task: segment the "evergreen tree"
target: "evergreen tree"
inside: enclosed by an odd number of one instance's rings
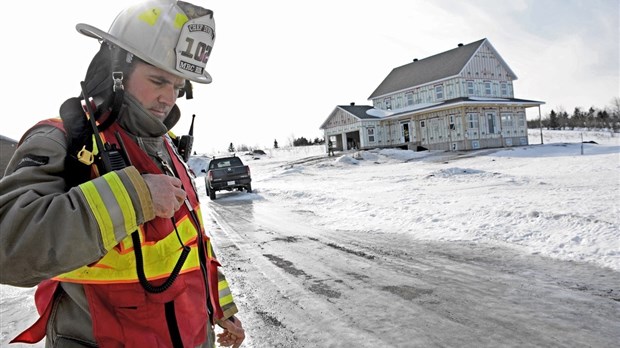
[[[301,137],[296,139],[293,141],[293,146],[306,146],[310,144],[308,140],[305,137]]]
[[[278,148],[278,144],[277,140],[274,139],[274,149],[277,149]]]
[[[558,116],[554,110],[551,110],[551,112],[549,116],[549,121],[547,125],[547,129],[557,129],[559,126]]]
[[[570,125],[572,130],[576,127],[580,128],[586,126],[586,120],[585,113],[581,112],[580,108],[576,107],[574,110],[573,114],[570,119]]]
[[[232,142],[229,144],[228,151],[228,152],[232,152],[231,153],[235,152],[235,148]]]
[[[612,127],[609,114],[606,109],[601,111],[599,110],[597,113],[596,117],[597,121],[595,122],[600,125],[599,127],[610,129]]]

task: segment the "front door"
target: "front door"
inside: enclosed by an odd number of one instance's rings
[[[499,126],[499,123],[494,112],[487,112],[486,115],[487,118],[488,134],[493,134],[498,133],[497,127]]]
[[[410,135],[409,126],[409,122],[404,122],[406,123],[401,123],[401,141],[404,143],[409,143],[410,141]]]

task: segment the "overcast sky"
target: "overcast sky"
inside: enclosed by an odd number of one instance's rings
[[[177,134],[187,133],[192,114],[196,114],[194,149],[203,152],[226,149],[230,143],[255,147],[271,147],[275,139],[281,147],[302,136],[312,139],[322,136],[321,125],[337,105],[369,105],[368,97],[393,68],[454,48],[459,43],[468,44],[486,37],[519,78],[515,82],[515,97],[543,101],[542,114],[561,109],[571,113],[575,107],[586,108],[611,106],[613,97],[620,97],[620,6],[618,0],[514,0],[503,2],[488,0],[398,0],[368,1],[364,0],[262,1],[194,1],[215,11],[216,41],[207,69],[213,77],[213,84],[195,86],[194,100],[178,102],[184,117],[174,130]],[[82,22],[107,30],[119,11],[136,0],[109,0],[100,2],[74,0],[52,1],[34,0],[25,5],[17,1],[5,2],[0,26],[4,47],[1,59],[5,81],[3,126],[0,133],[16,140],[39,119],[57,115],[59,106],[66,98],[77,95],[87,66],[98,47],[97,41],[76,33],[75,24]],[[537,116],[538,110],[528,110],[528,117]]]

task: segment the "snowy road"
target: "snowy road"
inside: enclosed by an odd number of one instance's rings
[[[617,295],[620,274],[605,268],[550,259],[495,246],[464,242],[420,242],[401,234],[375,234],[363,231],[330,231],[313,229],[303,222],[312,218],[312,211],[287,211],[266,200],[243,200],[243,193],[233,192],[234,201],[225,196],[210,203],[213,233],[219,255],[241,311],[240,316],[247,331],[246,347],[585,347],[613,347],[620,343],[620,299]],[[615,292],[608,287],[616,283]]]

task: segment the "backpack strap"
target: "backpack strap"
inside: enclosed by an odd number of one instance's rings
[[[79,98],[70,98],[61,105],[60,112],[60,118],[52,118],[39,121],[24,134],[18,143],[18,146],[22,144],[26,136],[34,129],[43,126],[52,126],[58,128],[65,134],[67,141],[67,152],[65,158],[65,168],[63,176],[65,180],[67,190],[82,183],[87,181],[91,178],[92,166],[92,159],[89,163],[88,158],[92,157],[93,147],[93,132],[82,110],[81,102]]]

